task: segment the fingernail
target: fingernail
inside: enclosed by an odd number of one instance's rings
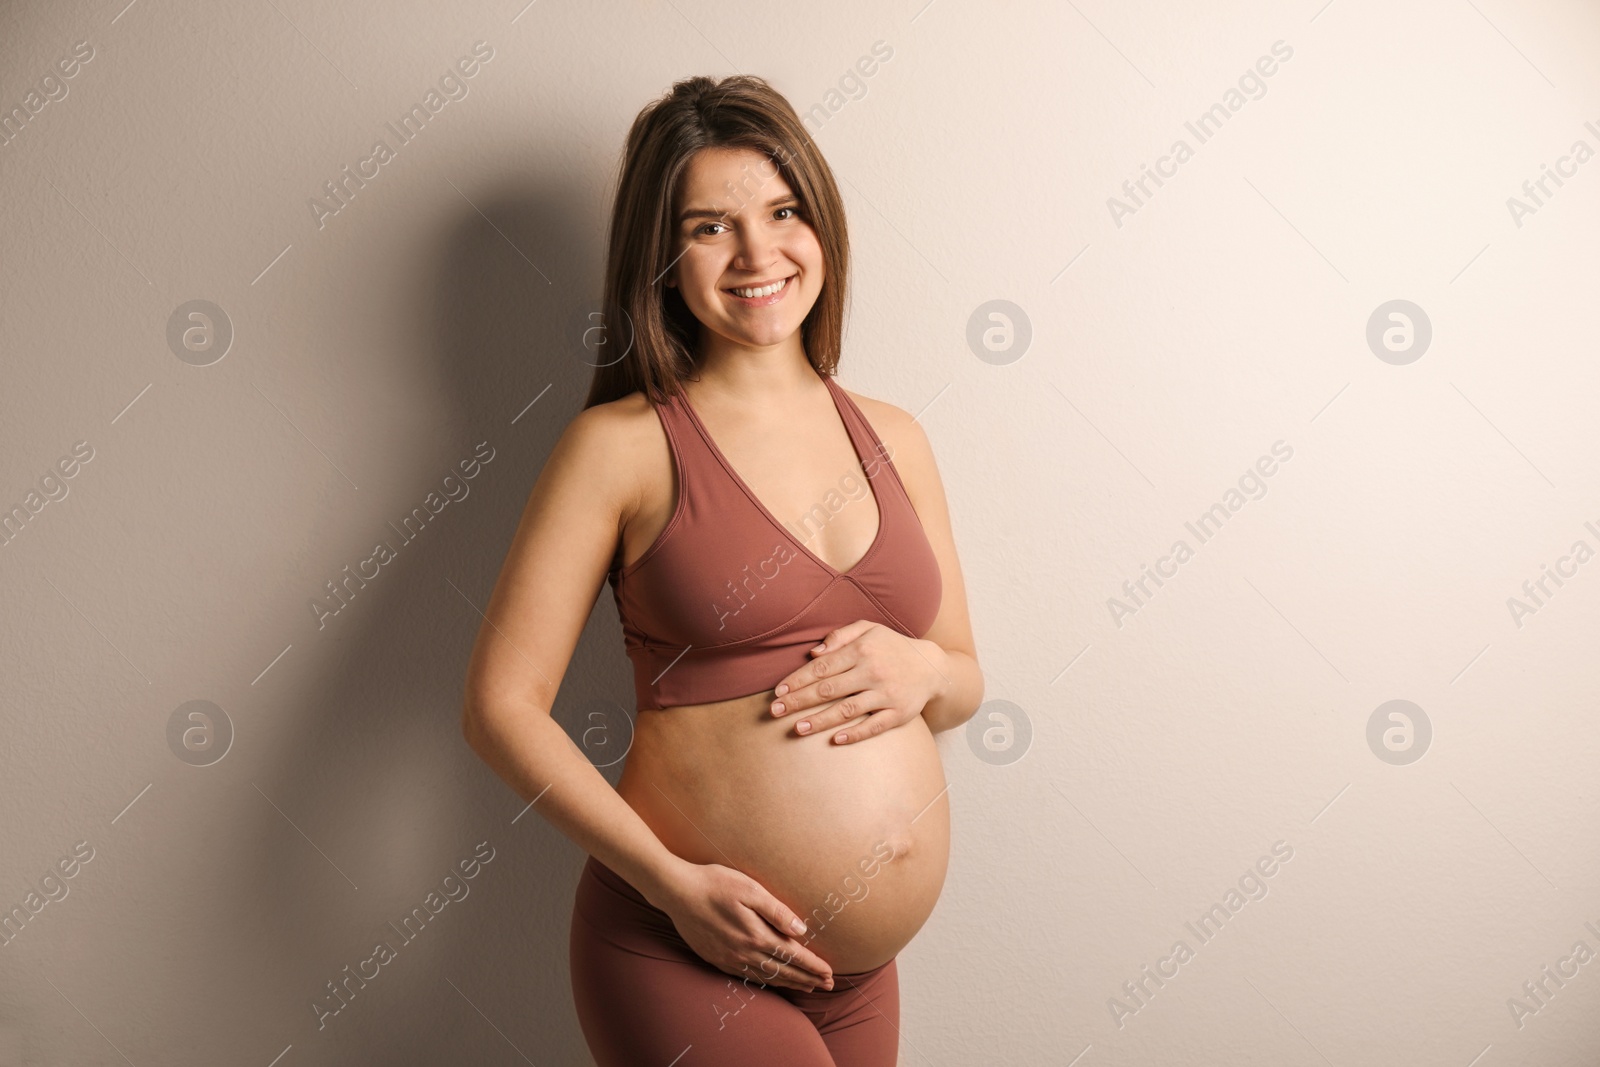
[[[785,705],[781,702],[775,702],[772,706],[772,713],[776,716],[781,716],[785,710]]]
[[[803,721],[797,725],[796,729],[798,734],[805,734],[809,732],[811,728],[811,723]]]
[[[798,918],[791,920],[790,927],[791,931],[797,935],[805,934],[806,930],[804,922]]]
[[[811,651],[814,653],[824,651],[826,648],[826,644],[825,642],[814,647]]]
[[[848,734],[844,733],[834,735],[833,740],[835,743],[844,744],[848,739]]]
[[[789,687],[785,684],[781,684],[775,688],[775,695],[780,696],[787,692]]]

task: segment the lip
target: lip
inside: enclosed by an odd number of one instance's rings
[[[769,306],[778,302],[784,298],[792,288],[792,284],[785,284],[783,288],[776,292],[767,296],[758,298],[747,298],[739,296],[726,288],[721,290],[727,298],[741,306],[756,308]],[[758,288],[781,281],[792,282],[798,273],[782,278],[776,278],[750,285],[743,285],[736,288]]]

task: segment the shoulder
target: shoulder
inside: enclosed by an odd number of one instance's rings
[[[653,406],[641,390],[618,399],[582,409],[569,421],[551,455],[550,462],[586,482],[591,490],[629,508],[636,503],[641,484],[659,476],[671,460],[665,434]]]
[[[919,491],[937,480],[937,470],[932,446],[920,421],[908,411],[894,404],[851,391],[844,390],[861,411],[884,446],[886,457],[900,475],[914,501],[919,498]]]
[[[636,481],[635,468],[640,450],[648,451],[646,418],[655,420],[641,392],[617,400],[584,408],[576,413],[565,426],[545,461],[544,472],[546,477],[583,483],[593,493],[613,498],[629,493]]]
[[[641,390],[616,400],[587,407],[577,413],[566,426],[557,445],[557,452],[565,452],[572,458],[592,463],[619,462],[636,453],[653,439],[660,440],[664,437],[652,406]]]

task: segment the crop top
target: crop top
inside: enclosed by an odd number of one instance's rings
[[[608,574],[633,671],[639,710],[714,702],[763,692],[812,659],[808,652],[834,629],[860,619],[875,621],[918,639],[931,628],[943,599],[939,564],[896,468],[861,410],[832,378],[820,371],[867,478],[859,499],[872,495],[879,514],[878,532],[862,558],[843,573],[828,565],[765,508],[725,458],[682,394],[654,406],[666,434],[677,473],[678,492],[673,514],[658,537],[633,564],[620,566],[620,551]],[[832,490],[806,514],[807,525],[822,525],[852,500],[843,493]]]

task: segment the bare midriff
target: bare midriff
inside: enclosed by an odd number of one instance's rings
[[[943,768],[932,732],[920,716],[875,736],[841,745],[830,739],[840,728],[799,736],[792,733],[798,712],[773,719],[768,710],[774,697],[771,690],[722,702],[640,710],[618,792],[674,854],[695,863],[718,863],[748,874],[806,920],[809,933],[799,938],[841,974],[869,970],[893,959],[927,921],[942,890],[949,857],[949,812]]]

